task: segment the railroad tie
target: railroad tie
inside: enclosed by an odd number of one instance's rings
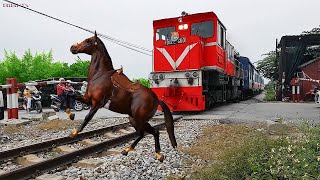
[[[55,148],[54,149],[55,152],[62,153],[64,154],[69,153],[77,150],[74,148],[72,148],[66,145],[62,145],[64,146],[59,146]]]
[[[99,142],[91,140],[92,139],[85,139],[81,141],[79,141],[79,144],[82,144],[88,146],[94,145],[99,143]]]
[[[120,136],[120,135],[115,134],[110,132],[109,132],[104,135],[110,138],[116,138]]]
[[[46,160],[47,159],[37,157],[37,156],[33,154],[28,154],[30,155],[21,156],[23,157],[18,157],[16,160],[17,163],[24,166],[27,166],[41,162]]]
[[[110,149],[109,149],[98,154],[99,157],[107,156],[112,155],[116,155],[121,154],[121,151],[120,151],[116,149],[112,148]]]
[[[103,161],[98,160],[94,159],[90,158],[92,159],[85,159],[81,160],[76,163],[73,163],[73,166],[84,168],[94,168],[99,167],[102,163],[103,165]]]
[[[132,132],[125,129],[120,129],[117,131],[123,134],[128,134],[132,133]]]
[[[60,176],[52,174],[43,174],[43,175],[36,177],[35,180],[64,180],[67,179],[62,176]]]

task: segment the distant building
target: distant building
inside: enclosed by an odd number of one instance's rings
[[[301,65],[298,68],[312,79],[315,80],[320,80],[320,57],[317,58]],[[301,81],[300,83],[302,99],[305,99],[305,94],[316,87],[319,87],[320,84],[318,82],[308,81]]]

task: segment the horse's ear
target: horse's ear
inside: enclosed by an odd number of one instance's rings
[[[97,34],[95,30],[94,41],[95,39],[95,45],[97,45]]]

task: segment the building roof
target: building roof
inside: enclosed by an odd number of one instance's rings
[[[308,66],[308,65],[313,63],[319,60],[320,60],[320,57],[318,57],[305,63],[297,67],[300,69],[301,69],[306,66]]]

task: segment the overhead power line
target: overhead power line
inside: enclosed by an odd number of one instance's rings
[[[131,50],[144,54],[150,56],[152,56],[152,50],[136,45],[110,36],[99,33],[97,33],[98,36],[107,40],[114,43]],[[2,0],[10,3],[11,3],[17,6],[28,10],[41,15],[55,20],[63,23],[80,29],[94,34],[94,31],[90,30],[74,24],[55,17],[49,15],[35,10],[18,4],[14,2],[7,0]]]

